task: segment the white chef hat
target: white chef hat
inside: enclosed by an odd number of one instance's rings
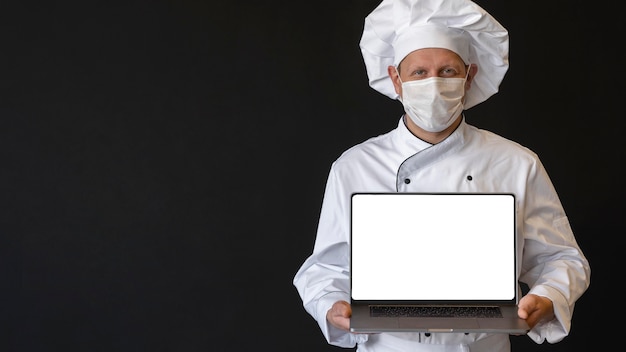
[[[469,0],[384,0],[366,17],[360,45],[366,68],[370,86],[381,93],[395,99],[399,98],[386,70],[389,65],[397,66],[404,57],[414,50],[425,48],[443,48],[451,50],[458,54],[466,64],[477,64],[478,72],[472,83],[471,89],[467,91],[464,106],[467,109],[484,101],[497,92],[500,84],[508,68],[508,32],[500,23],[477,4]]]

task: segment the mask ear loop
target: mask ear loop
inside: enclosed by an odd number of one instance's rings
[[[397,74],[399,80],[402,86],[403,82],[404,83],[401,78],[400,75],[399,70],[398,72],[398,67],[396,66],[394,66],[394,68]],[[402,101],[402,96],[400,95],[398,95],[398,99],[401,103]]]
[[[398,76],[398,78],[401,84],[405,83],[401,80],[400,73],[399,74],[398,68],[397,66],[394,66],[394,68]],[[402,117],[404,125],[407,126],[406,121],[407,115],[405,112]],[[398,95],[398,101],[402,102],[402,96],[400,95]]]
[[[394,66],[394,68],[398,76],[399,81],[400,79],[401,84],[404,83],[401,78],[400,75],[399,70],[398,72],[398,67],[396,66]]]
[[[464,93],[463,94],[462,103],[465,104],[467,89],[465,88],[465,84],[467,84],[467,82],[471,68],[471,63],[467,65],[466,74],[464,81],[463,88]]]

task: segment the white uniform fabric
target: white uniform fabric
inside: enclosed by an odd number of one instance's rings
[[[566,215],[555,190],[541,162],[534,152],[516,143],[488,131],[482,130],[463,122],[447,139],[433,146],[413,136],[401,118],[398,127],[387,133],[370,139],[347,150],[332,164],[327,181],[313,252],[305,261],[295,275],[293,282],[303,302],[304,308],[318,323],[323,334],[330,344],[342,347],[357,347],[359,352],[376,351],[510,351],[509,336],[504,334],[410,333],[355,334],[340,330],[328,324],[325,314],[337,300],[349,301],[349,283],[350,195],[354,192],[370,191],[391,192],[510,192],[516,195],[518,241],[521,249],[518,255],[519,280],[529,285],[531,293],[547,297],[553,301],[556,319],[536,326],[527,335],[537,343],[561,341],[569,332],[575,302],[584,292],[590,284],[590,268],[574,237]]]

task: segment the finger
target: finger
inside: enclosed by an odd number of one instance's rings
[[[519,318],[523,319],[527,319],[529,316],[528,312],[523,308],[518,308],[518,314]]]

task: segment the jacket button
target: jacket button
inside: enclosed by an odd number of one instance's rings
[[[406,184],[409,184],[411,182],[410,179],[409,180],[408,178],[404,180],[405,185]]]

